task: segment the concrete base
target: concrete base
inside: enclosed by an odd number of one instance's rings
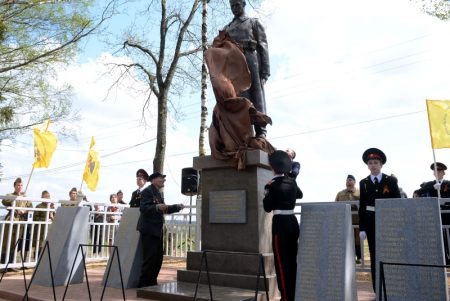
[[[256,289],[258,271],[260,274],[259,290],[265,290],[262,270],[259,271],[259,257],[254,255],[237,254],[229,253],[207,253],[207,259],[211,284],[216,285],[246,289]],[[177,270],[177,281],[197,283],[198,273],[202,257],[202,252],[189,252],[187,258],[187,266],[186,270]],[[276,289],[276,275],[275,275],[273,258],[272,254],[263,254],[263,261],[266,274],[267,287],[271,293]],[[205,259],[202,264],[202,274],[200,279],[200,283],[207,284]]]
[[[177,281],[149,287],[143,288],[137,290],[137,297],[154,300],[167,301],[192,301],[195,293],[196,284]],[[208,285],[199,285],[196,301],[208,301],[212,300],[219,301],[251,301],[255,300],[255,291],[234,288],[226,287],[211,286],[212,296],[213,298],[211,299]],[[266,300],[265,294],[260,292],[259,291],[257,299],[259,301]]]

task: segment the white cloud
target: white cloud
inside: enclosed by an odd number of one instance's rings
[[[60,72],[60,78],[71,84],[75,90],[74,109],[80,110],[81,120],[76,124],[71,125],[79,133],[77,142],[60,139],[49,169],[35,169],[26,195],[39,197],[42,190],[49,190],[55,199],[67,199],[69,190],[73,187],[80,187],[83,171],[91,136],[95,136],[96,142],[95,149],[99,152],[101,164],[100,180],[96,191],[91,193],[83,182],[83,191],[91,201],[108,202],[110,194],[122,189],[125,195],[125,200],[129,200],[132,191],[136,189],[135,176],[136,169],[143,168],[152,173],[152,162],[155,149],[156,124],[153,105],[146,114],[147,127],[141,123],[142,104],[147,96],[139,92],[145,88],[143,83],[129,78],[111,94],[108,99],[104,100],[108,90],[117,75],[108,75],[105,62],[129,62],[127,57],[115,58],[104,52],[100,57],[79,65],[75,64]],[[184,196],[180,196],[180,184],[181,172],[178,167],[192,163],[192,155],[179,155],[172,158],[171,155],[179,154],[196,148],[184,148],[180,146],[191,144],[189,137],[183,128],[174,133],[169,126],[166,158],[167,186],[166,196],[168,203],[177,203],[186,201]],[[2,146],[2,160],[4,167],[4,177],[8,178],[23,175],[24,181],[28,180],[33,160],[33,138],[31,132],[17,140],[24,142],[9,146]],[[0,187],[4,193],[12,192],[12,179],[0,183]],[[132,85],[134,90],[125,89]],[[138,146],[141,142],[151,141]],[[127,148],[124,152],[117,152]],[[67,167],[73,163],[74,167]]]
[[[363,151],[370,147],[378,147],[386,153],[388,160],[382,171],[397,175],[400,184],[409,195],[424,181],[433,178],[429,166],[433,159],[428,130],[425,99],[450,99],[448,79],[450,45],[448,24],[423,14],[408,0],[370,2],[357,0],[325,1],[270,0],[263,3],[263,10],[269,12],[264,20],[267,27],[272,68],[272,74],[266,87],[268,111],[274,122],[268,133],[268,140],[279,149],[294,148],[302,167],[298,182],[304,193],[304,201],[332,201],[338,191],[344,188],[346,174],[351,173],[359,180],[369,173],[361,158]],[[99,185],[95,194],[84,189],[90,200],[107,201],[110,193],[123,189],[127,200],[135,188],[135,170],[144,168],[151,172],[155,145],[153,141],[111,156],[105,155],[156,137],[154,123],[146,129],[139,123],[143,99],[142,84],[131,80],[116,90],[108,101],[102,102],[112,79],[108,75],[99,76],[106,70],[102,62],[115,60],[121,62],[128,61],[127,57],[115,58],[104,52],[99,58],[92,58],[83,64],[72,66],[61,75],[74,86],[76,91],[75,106],[81,110],[82,120],[76,126],[79,130],[79,142],[61,141],[52,163],[52,168],[85,161],[90,138],[95,135],[103,166]],[[167,177],[165,195],[168,203],[188,202],[188,198],[180,194],[181,169],[190,166],[198,148],[199,116],[169,128],[165,166]],[[65,199],[71,186],[80,187],[83,164],[67,169],[44,174],[37,170],[30,184],[30,195],[39,195],[43,189],[48,189],[56,198]],[[29,173],[33,159],[31,134],[18,139],[26,143],[2,147],[1,155],[6,178]],[[436,150],[437,160],[450,164],[450,150]],[[13,179],[0,183],[3,193],[11,192]],[[209,93],[209,107],[214,105],[214,97]],[[124,89],[131,84],[136,90]],[[184,100],[185,104],[199,102]],[[195,113],[195,106],[188,109]]]

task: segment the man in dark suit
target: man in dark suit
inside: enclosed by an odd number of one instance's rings
[[[294,213],[296,199],[303,198],[303,193],[297,185],[294,179],[285,175],[291,168],[291,160],[285,151],[276,151],[269,156],[269,162],[273,171],[274,177],[269,183],[265,185],[265,196],[263,200],[263,204],[265,212],[273,212],[272,225],[272,242],[278,286],[281,296],[280,301],[294,301],[297,266],[297,256],[299,232],[299,225]]]
[[[375,199],[392,198],[401,198],[397,182],[397,179],[382,173],[381,172],[381,168],[387,161],[385,154],[380,150],[376,148],[368,148],[363,154],[362,159],[367,165],[370,172],[369,176],[361,180],[359,184],[360,188],[360,200],[359,217],[360,237],[363,241],[367,236],[371,261],[371,272],[373,289],[375,292],[375,263],[376,256],[375,251]]]
[[[166,205],[160,190],[164,187],[165,175],[155,171],[149,178],[151,184],[141,191],[140,212],[140,217],[138,221],[137,229],[140,233],[141,240],[143,251],[143,259],[139,283],[139,287],[143,287],[157,285],[157,279],[163,260],[163,234],[164,214],[168,214],[178,212],[184,208],[184,204]]]
[[[440,198],[450,198],[450,181],[444,180],[445,170],[447,169],[446,165],[440,162],[436,162],[436,167],[435,164],[431,164],[430,169],[433,170],[436,179],[434,181],[430,181],[422,184],[420,189],[418,191],[419,196],[424,197],[438,197],[438,190],[440,193]]]
[[[147,172],[143,169],[139,169],[136,173],[136,183],[138,187],[138,189],[133,192],[129,203],[131,207],[135,207],[139,208],[141,199],[142,199],[141,192],[143,190],[149,185],[148,180],[149,182],[149,176]]]

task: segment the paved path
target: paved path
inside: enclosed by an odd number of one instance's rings
[[[7,273],[0,284],[0,301],[5,300],[22,300],[25,293],[23,275],[21,271],[18,273]],[[88,267],[88,275],[92,300],[100,300],[103,287],[102,288],[101,282],[105,268],[105,265],[92,265]],[[159,283],[171,282],[176,280],[176,270],[184,267],[184,262],[173,262],[171,263],[164,263],[158,279]],[[45,287],[37,285],[32,285],[29,294],[29,301],[53,300],[52,287]],[[89,300],[89,296],[86,283],[71,285],[68,289],[65,300]],[[375,296],[372,292],[370,282],[363,279],[366,277],[359,277],[357,284],[359,301],[370,301],[375,300]],[[113,301],[118,300],[123,300],[122,289],[108,288],[107,286],[103,300]],[[126,300],[132,301],[135,300],[149,300],[136,297],[136,289],[127,289],[125,292]],[[61,300],[64,293],[65,287],[56,287],[56,300]],[[32,270],[28,270],[26,274],[27,282],[31,277]]]

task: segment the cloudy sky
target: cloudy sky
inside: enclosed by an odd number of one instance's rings
[[[450,24],[425,15],[408,0],[358,1],[354,0],[328,1],[269,0],[262,3],[260,15],[267,29],[272,70],[266,89],[268,113],[273,119],[273,126],[268,128],[268,140],[279,149],[294,148],[302,167],[297,181],[304,193],[304,201],[333,201],[337,192],[344,188],[347,174],[353,174],[358,180],[368,175],[367,167],[361,160],[362,151],[370,147],[381,148],[388,157],[382,172],[397,175],[400,185],[409,196],[424,181],[433,179],[429,166],[433,161],[426,111],[425,99],[450,99],[448,72],[450,68]],[[105,71],[104,62],[125,58],[114,58],[105,46],[101,52],[88,46],[79,61],[60,73],[60,78],[72,84],[75,89],[74,107],[80,111],[82,118],[75,126],[78,133],[77,140],[60,140],[49,169],[37,169],[32,176],[27,194],[38,197],[43,189],[49,190],[55,199],[67,199],[71,187],[80,187],[84,165],[91,136],[95,137],[102,165],[100,182],[95,192],[89,192],[83,183],[83,190],[91,201],[108,201],[110,194],[122,188],[127,202],[135,186],[135,171],[139,168],[152,169],[156,132],[154,124],[145,127],[140,123],[142,96],[124,88],[115,89],[113,95],[105,101],[106,92],[112,81],[111,77],[102,75]],[[180,193],[181,168],[192,166],[192,157],[197,154],[200,107],[185,105],[186,119],[169,126],[165,171],[167,178],[165,194],[167,203],[188,203],[190,199]],[[0,154],[5,178],[0,184],[1,194],[12,192],[14,177],[21,175],[27,182],[33,160],[33,138],[31,131],[13,142],[3,141]],[[436,150],[436,159],[450,165],[450,150]],[[210,108],[214,103],[214,97],[210,94]],[[190,103],[200,103],[194,98]],[[132,82],[137,88],[140,83]]]

